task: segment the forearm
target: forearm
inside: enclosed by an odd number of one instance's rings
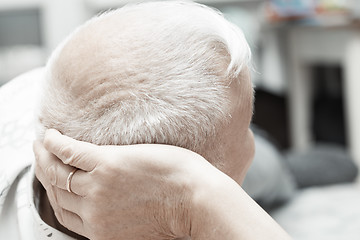
[[[213,171],[212,176],[208,177],[201,175],[206,181],[198,181],[205,184],[198,184],[198,189],[194,194],[192,210],[191,240],[213,240],[224,239],[229,240],[250,239],[254,240],[263,239],[275,239],[279,240],[286,239],[291,239],[281,227],[253,200],[248,196],[238,184],[229,177],[218,171]]]

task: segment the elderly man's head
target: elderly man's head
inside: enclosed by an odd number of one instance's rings
[[[55,50],[47,65],[46,88],[41,107],[40,118],[41,125],[45,128],[54,128],[73,138],[101,145],[110,144],[162,143],[184,147],[199,153],[221,170],[240,181],[246,171],[253,154],[253,141],[249,126],[252,113],[252,87],[247,67],[250,57],[250,50],[240,30],[228,22],[218,13],[204,6],[189,2],[164,2],[166,1],[128,6],[118,10],[106,13],[89,21],[78,29]]]

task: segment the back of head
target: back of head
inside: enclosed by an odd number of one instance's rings
[[[241,71],[247,66],[250,56],[249,48],[240,30],[227,21],[217,12],[200,4],[178,1],[166,1],[132,5],[97,16],[80,27],[61,44],[53,53],[47,65],[46,86],[40,111],[40,122],[43,129],[54,128],[73,138],[101,145],[108,144],[164,143],[184,147],[202,154],[211,160],[213,154],[209,155],[209,148],[213,153],[222,146],[215,141],[222,125],[227,123],[230,112],[229,85],[236,80],[241,86]]]

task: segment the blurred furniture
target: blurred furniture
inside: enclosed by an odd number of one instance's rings
[[[350,151],[354,158],[360,166],[360,109],[358,105],[360,102],[360,70],[358,63],[360,60],[360,26],[355,24],[349,24],[344,23],[336,25],[292,25],[292,27],[285,27],[282,41],[286,41],[288,54],[290,60],[283,65],[288,67],[290,124],[292,145],[294,149],[301,150],[307,150],[313,143],[313,138],[311,128],[311,109],[312,93],[311,88],[313,81],[310,76],[311,67],[315,64],[339,64],[343,69],[344,77],[345,117],[347,124],[347,133]]]
[[[45,48],[48,53],[59,44],[59,42],[78,26],[96,14],[102,11],[113,8],[120,7],[128,3],[133,3],[138,1],[130,0],[104,0],[100,1],[96,0],[53,0],[49,1],[45,0],[0,0],[0,12],[23,9],[36,9],[40,10],[41,18],[41,32]],[[251,5],[263,2],[266,0],[199,0],[200,3],[217,6],[224,6]]]
[[[84,1],[80,0],[73,1],[69,0],[54,0],[50,1],[42,0],[0,0],[0,14],[1,18],[0,31],[0,67],[2,70],[0,73],[0,85],[23,72],[45,64],[48,54],[59,44],[59,42],[79,25],[90,17],[83,9]]]
[[[282,151],[286,150],[290,148],[289,133],[289,126],[287,104],[287,100],[286,96],[274,93],[266,88],[257,85],[256,90],[256,100],[254,103],[254,109],[255,109],[252,121],[252,125],[255,125],[267,132],[267,133],[272,140],[275,145]]]
[[[49,54],[59,42],[79,25],[93,15],[87,13],[84,0],[78,0],[74,1],[70,0],[54,0],[50,1],[42,0],[0,0],[0,12],[9,12],[19,10],[34,9],[40,11],[40,32],[43,43],[43,49]]]
[[[8,24],[3,20],[0,25],[0,66],[3,70],[0,73],[0,85],[21,73],[44,64],[48,56],[57,45],[70,33],[77,27],[93,16],[99,13],[109,9],[120,7],[128,3],[143,2],[137,0],[52,0],[0,0],[0,14],[8,16],[7,20]],[[249,9],[253,9],[266,0],[199,0],[198,2],[215,7],[236,7],[240,6]],[[31,22],[18,21],[20,18],[24,18],[24,13],[28,14],[30,11],[34,15]],[[11,45],[1,46],[3,37]],[[36,41],[28,41],[29,36],[35,36]],[[39,23],[33,24],[34,17]],[[2,30],[1,26],[6,26]],[[19,28],[14,27],[16,24]]]

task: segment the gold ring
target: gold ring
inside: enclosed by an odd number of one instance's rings
[[[73,193],[71,189],[71,182],[74,174],[78,169],[76,168],[70,172],[67,178],[66,184],[66,188],[69,193]]]

